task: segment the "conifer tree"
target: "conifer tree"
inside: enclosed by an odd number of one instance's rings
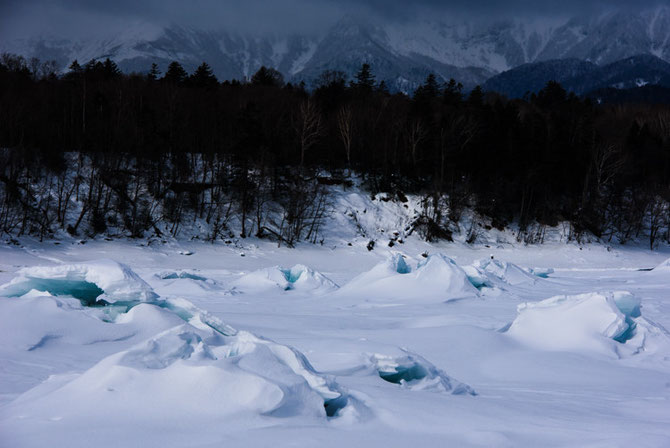
[[[154,81],[157,80],[160,74],[160,71],[157,64],[156,63],[152,63],[151,68],[146,78],[150,80],[150,81]]]
[[[365,92],[370,92],[375,86],[375,76],[372,74],[370,65],[368,63],[364,63],[359,71],[355,76],[355,81],[352,82],[352,87]]]
[[[178,61],[171,62],[165,75],[163,79],[168,82],[176,84],[180,84],[184,82],[187,78],[188,74],[187,73]]]
[[[261,85],[278,87],[282,87],[284,84],[284,79],[282,74],[274,68],[270,68],[263,66],[251,77],[251,83],[255,85]]]
[[[193,74],[190,79],[193,86],[203,88],[210,88],[214,87],[218,85],[218,81],[211,68],[206,62],[203,62],[196,70]]]
[[[69,69],[71,73],[78,74],[82,72],[82,68],[77,59],[76,59],[70,64]]]

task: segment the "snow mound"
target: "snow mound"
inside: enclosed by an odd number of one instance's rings
[[[670,258],[668,259],[667,259],[651,270],[656,272],[661,271],[669,271],[670,269]]]
[[[91,304],[103,300],[108,303],[128,301],[152,301],[158,297],[149,285],[127,266],[111,260],[101,260],[91,262],[45,267],[40,266],[21,269],[12,281],[0,287],[0,295],[8,297],[20,297],[34,290],[48,293],[55,296],[70,296],[79,299],[84,303]]]
[[[314,293],[324,293],[336,290],[339,287],[334,282],[321,273],[301,264],[298,264],[288,269],[278,266],[257,270],[243,276],[233,283],[234,288],[247,292],[255,292],[278,289],[285,291],[293,290]]]
[[[467,274],[450,258],[441,254],[432,255],[419,263],[415,269],[410,268],[402,254],[394,254],[393,256],[352,280],[338,291],[337,295],[352,297],[363,297],[367,300],[400,300],[404,299],[415,300],[443,301],[475,296],[479,293],[469,280]]]
[[[370,363],[379,376],[384,380],[412,390],[431,390],[451,393],[457,395],[467,394],[476,395],[475,391],[468,385],[455,380],[423,358],[417,355],[409,353],[401,357],[394,357],[378,354],[370,355]]]
[[[666,339],[663,330],[641,316],[640,301],[629,292],[619,291],[617,292],[592,293],[570,296],[558,296],[534,303],[525,303],[518,306],[518,315],[507,331],[508,335],[521,342],[539,349],[554,351],[593,351],[609,354],[613,352],[619,356],[638,353],[647,349],[645,345],[649,343],[651,347],[658,347],[659,337]],[[656,341],[649,341],[650,337]]]
[[[488,275],[492,279],[513,286],[524,284],[534,284],[538,281],[538,277],[528,272],[515,264],[495,259],[483,259],[475,263],[474,267]]]
[[[322,418],[348,413],[348,399],[334,382],[316,373],[304,356],[291,348],[242,332],[227,336],[211,328],[202,329],[184,323],[165,331],[132,348],[107,357],[80,375],[56,389],[45,386],[43,392],[35,389],[21,396],[10,405],[12,414],[35,420],[55,419],[88,424],[104,421],[121,428],[158,418],[162,424],[187,424],[194,421],[247,422],[255,418],[279,417]]]

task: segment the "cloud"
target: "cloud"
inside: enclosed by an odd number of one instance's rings
[[[208,29],[230,29],[255,33],[318,33],[334,23],[345,13],[393,21],[404,21],[423,16],[463,17],[485,19],[496,19],[501,17],[560,16],[592,13],[608,8],[627,8],[632,3],[628,0],[560,0],[451,0],[312,0],[36,0],[28,2],[23,0],[0,0],[0,39],[42,34],[69,37],[86,37],[117,33],[137,22],[159,25],[173,24]],[[652,7],[659,0],[636,0],[634,8]]]

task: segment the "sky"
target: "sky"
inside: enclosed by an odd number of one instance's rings
[[[345,13],[383,21],[408,21],[424,16],[433,17],[438,16],[476,20],[489,20],[504,17],[549,17],[591,14],[614,8],[640,8],[653,7],[660,0],[609,0],[605,2],[598,0],[356,0],[0,0],[0,39],[9,39],[39,35],[54,35],[69,38],[99,37],[105,33],[118,33],[132,24],[143,23],[158,25],[175,24],[206,29],[234,29],[253,33],[276,32],[318,33],[336,22]]]

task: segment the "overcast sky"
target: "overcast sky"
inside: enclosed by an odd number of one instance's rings
[[[0,0],[0,39],[52,34],[67,37],[94,37],[104,33],[114,33],[137,21],[160,25],[173,23],[209,29],[234,28],[252,32],[317,32],[332,24],[346,12],[385,21],[404,21],[423,16],[463,17],[479,19],[496,19],[504,16],[515,17],[542,16],[568,16],[598,12],[608,9],[625,7],[644,8],[659,4],[658,0],[464,0],[206,0]]]

